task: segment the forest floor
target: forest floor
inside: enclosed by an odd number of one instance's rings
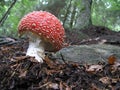
[[[16,39],[8,37],[1,37],[0,40],[0,90],[120,90],[120,62],[118,62],[116,57],[112,56],[108,57],[108,63],[99,63],[95,65],[84,64],[72,62],[66,63],[62,63],[57,60],[58,59],[52,60],[50,59],[48,55],[47,54],[44,60],[44,63],[39,63],[34,60],[34,58],[25,56],[25,51],[27,50],[28,44],[28,40],[26,39]],[[100,41],[105,40],[104,44],[105,43],[120,46],[120,33],[113,32],[105,28],[101,27],[91,27],[83,31],[81,31],[89,36],[89,38],[85,40],[80,40],[75,36],[77,36],[77,32],[67,32],[70,36],[76,37],[75,38],[71,38],[67,37],[67,41],[77,45],[84,44],[91,44],[95,43],[96,44]]]

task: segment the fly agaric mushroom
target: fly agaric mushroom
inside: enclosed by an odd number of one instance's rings
[[[59,50],[63,47],[64,41],[65,32],[63,27],[59,20],[59,19],[50,13],[45,11],[35,11],[31,12],[24,16],[19,23],[18,27],[18,31],[20,35],[23,35],[24,34],[28,36],[29,40],[29,47],[28,47],[26,55],[29,56],[35,57],[36,60],[40,62],[43,62],[43,60],[45,56],[45,50],[50,51],[51,51],[55,52]]]

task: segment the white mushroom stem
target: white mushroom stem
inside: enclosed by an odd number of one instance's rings
[[[32,34],[30,34],[28,35],[29,39],[29,47],[28,47],[26,55],[29,56],[35,57],[35,59],[39,62],[43,62],[43,60],[45,56],[44,49],[44,45],[41,39],[38,37]]]

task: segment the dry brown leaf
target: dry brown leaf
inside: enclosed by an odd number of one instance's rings
[[[112,66],[116,67],[119,67],[120,66],[120,62],[114,62],[116,63]]]
[[[100,90],[93,82],[91,85],[91,90]]]
[[[47,76],[48,75],[50,75],[54,73],[60,72],[60,70],[48,70],[46,69]]]
[[[105,84],[111,84],[111,79],[108,77],[103,77],[98,80]]]
[[[13,57],[13,61],[16,61],[17,62],[23,60],[27,58],[29,58],[29,56],[20,56],[18,57]],[[16,60],[14,60],[14,59],[15,59]]]
[[[53,89],[57,90],[55,89],[59,89],[59,85],[56,83],[51,83],[50,84],[49,83],[47,87],[49,90],[49,88]]]
[[[115,56],[112,55],[108,57],[108,63],[110,64],[114,64],[117,59]]]
[[[65,87],[67,88],[64,90],[73,90],[69,87]]]
[[[65,83],[61,81],[59,87],[60,90],[72,90],[72,85],[70,86],[69,86]],[[74,87],[75,86],[73,86],[73,87]]]
[[[7,36],[6,40],[9,41],[15,42],[15,39],[8,37]]]
[[[18,56],[20,57],[15,57],[11,58],[11,61],[16,62],[17,62],[27,59],[28,61],[28,57],[30,61],[33,62],[38,62],[34,57],[28,56]]]
[[[3,53],[8,53],[9,51],[9,47],[1,47],[0,49],[1,49]]]
[[[112,83],[118,83],[116,82],[120,81],[120,79],[118,78],[114,79],[116,78],[113,78],[111,79]]]
[[[87,70],[85,71],[93,73],[98,71],[102,71],[103,69],[103,65],[91,65],[85,69]]]
[[[45,61],[47,63],[50,68],[56,68],[56,67],[53,61],[48,58],[48,56],[45,56],[44,62]]]
[[[63,84],[61,80],[60,82],[59,89],[62,90],[63,90]]]
[[[118,71],[116,70],[120,70],[120,66],[119,68],[120,64],[120,62],[115,62],[111,67],[110,69],[112,73]]]
[[[20,77],[25,77],[27,73],[27,71],[21,71],[19,77],[22,78]]]

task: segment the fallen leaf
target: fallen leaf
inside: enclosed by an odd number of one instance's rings
[[[91,65],[87,67],[86,70],[88,72],[93,72],[102,71],[103,69],[103,65]]]
[[[120,68],[120,62],[115,62],[111,67],[110,69],[112,73],[117,71],[118,70],[119,72]]]
[[[20,77],[25,77],[27,73],[27,71],[21,71],[19,77],[22,78]]]
[[[116,82],[120,81],[120,79],[118,78],[113,78],[111,79],[112,83],[118,83]]]
[[[46,55],[44,60],[50,68],[56,68],[56,67],[53,61],[48,58],[48,55],[47,57]]]
[[[108,63],[110,64],[114,64],[116,60],[117,60],[115,56],[112,55],[108,57]]]
[[[55,89],[59,89],[59,85],[56,83],[50,83],[47,88]]]
[[[15,42],[15,39],[8,37],[7,36],[6,40],[9,41]]]
[[[65,87],[67,88],[64,90],[73,90],[69,87]]]
[[[114,62],[116,63],[112,66],[119,67],[120,66],[120,62]]]
[[[103,77],[98,80],[105,84],[111,84],[111,79],[108,77]]]
[[[60,90],[63,90],[63,85],[62,81],[60,81],[60,85],[59,86]]]
[[[27,58],[29,58],[29,56],[21,56],[19,57],[13,57],[13,59],[12,60],[17,62],[23,60]]]
[[[60,70],[48,70],[46,69],[47,76],[48,75],[52,75],[52,74],[60,72]]]
[[[91,85],[91,90],[100,90],[93,82]]]

